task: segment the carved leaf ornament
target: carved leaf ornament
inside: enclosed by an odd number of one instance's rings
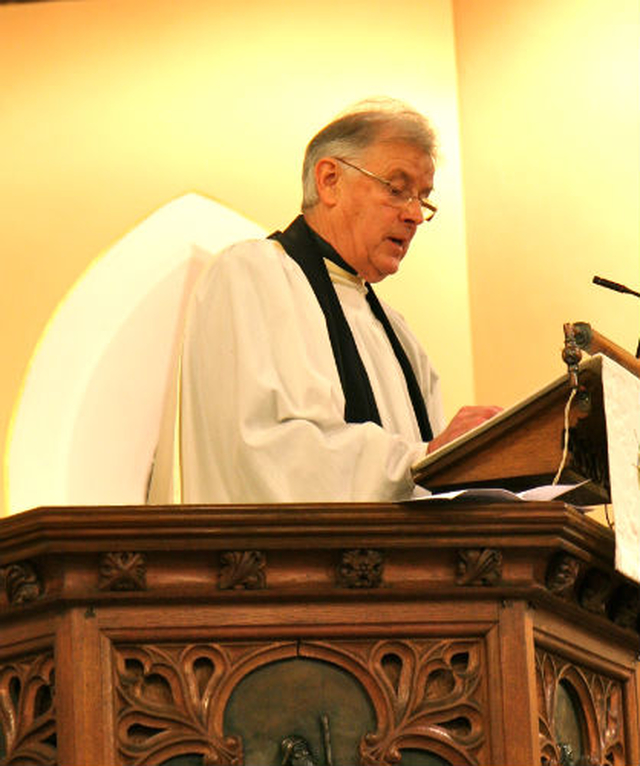
[[[239,589],[258,590],[266,588],[266,555],[260,551],[230,551],[222,554],[218,586],[221,590]]]
[[[493,586],[498,584],[502,577],[502,554],[499,550],[488,548],[484,549],[466,549],[458,551],[458,559],[456,581],[457,585],[472,585]]]

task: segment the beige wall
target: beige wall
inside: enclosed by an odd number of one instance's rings
[[[562,322],[584,320],[633,351],[640,331],[638,301],[590,285],[594,273],[639,287],[640,133],[638,46],[640,35],[638,0],[511,0],[399,2],[253,0],[237,5],[211,0],[78,0],[0,7],[0,243],[0,308],[3,372],[0,382],[0,438],[3,442],[27,362],[52,310],[95,256],[159,205],[191,189],[209,194],[269,228],[287,223],[299,206],[298,177],[302,150],[312,131],[347,103],[369,94],[388,93],[407,99],[432,116],[443,142],[436,194],[442,213],[419,235],[400,279],[385,281],[381,292],[406,314],[444,376],[448,413],[469,399],[507,405],[561,373]],[[460,146],[463,164],[465,221],[460,180]]]
[[[452,8],[449,0],[380,2],[256,0],[235,4],[212,0],[80,0],[0,7],[0,239],[0,308],[3,372],[0,382],[0,443],[4,443],[9,418],[25,368],[49,316],[69,288],[97,254],[161,204],[192,189],[208,194],[269,228],[286,225],[299,209],[299,167],[304,146],[314,131],[344,105],[368,95],[385,93],[404,98],[431,115],[441,134],[443,156],[436,195],[443,213],[416,241],[403,278],[385,284],[382,293],[407,315],[447,381],[447,406],[450,412],[473,397],[468,293],[462,212]]]
[[[508,405],[564,371],[560,358],[564,322],[585,321],[634,353],[640,331],[639,300],[591,284],[593,275],[600,275],[640,290],[640,7],[637,0],[485,0],[477,3],[455,0],[462,147],[476,388],[476,398]]]

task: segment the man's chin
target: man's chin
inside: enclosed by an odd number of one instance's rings
[[[395,274],[399,270],[403,255],[392,254],[394,255],[385,255],[368,262],[366,272],[363,270],[359,272],[360,276],[368,283],[373,284],[380,282],[388,276]]]
[[[379,281],[398,272],[400,268],[402,257],[395,256],[391,256],[385,258],[382,262],[378,264],[377,269],[381,276],[375,281]]]

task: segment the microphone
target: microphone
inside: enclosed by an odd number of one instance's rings
[[[640,293],[633,290],[621,284],[612,281],[607,279],[602,278],[598,276],[594,276],[592,281],[595,284],[614,290],[618,292],[630,294],[640,297]]]

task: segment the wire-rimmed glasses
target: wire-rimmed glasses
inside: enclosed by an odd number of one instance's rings
[[[377,175],[370,171],[342,158],[336,157],[335,159],[344,164],[360,172],[384,185],[389,195],[390,202],[396,206],[401,207],[408,205],[416,199],[421,207],[425,221],[431,221],[437,212],[437,207],[430,202],[427,197],[420,195],[413,195],[409,189],[401,187],[389,180]]]

